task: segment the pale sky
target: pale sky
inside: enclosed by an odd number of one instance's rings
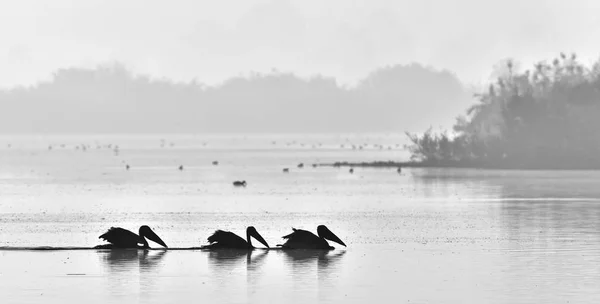
[[[32,83],[47,78],[55,69],[75,66],[90,67],[109,62],[120,61],[136,72],[183,81],[195,79],[212,85],[232,76],[258,71],[264,72],[273,69],[294,72],[304,76],[318,73],[335,77],[342,83],[352,83],[376,68],[384,65],[416,62],[454,71],[463,82],[475,83],[487,80],[496,62],[512,56],[526,66],[537,60],[553,58],[561,51],[578,53],[585,63],[589,63],[600,56],[600,0],[514,0],[494,1],[472,0],[326,0],[173,0],[167,1],[145,0],[1,0],[0,5],[0,87]]]

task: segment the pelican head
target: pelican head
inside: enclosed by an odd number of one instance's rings
[[[264,239],[253,226],[249,226],[247,229],[247,238],[249,241],[249,236],[251,236],[268,248],[270,248],[268,244]]]
[[[317,228],[317,233],[319,237],[335,242],[346,247],[345,243],[332,232],[324,225],[319,225]]]
[[[166,248],[168,248],[168,247],[163,241],[149,226],[144,225],[139,228],[139,230],[140,242],[146,245],[147,247],[147,243],[144,238],[147,238]]]

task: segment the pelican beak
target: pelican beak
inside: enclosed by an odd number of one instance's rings
[[[258,241],[268,248],[270,248],[266,241],[265,242],[264,238],[255,230],[251,232],[251,236],[255,238]]]
[[[325,232],[324,230],[324,234],[323,236],[324,238],[337,243],[346,247],[346,244],[332,232],[328,229],[327,228]]]
[[[166,248],[168,248],[168,247],[164,242],[154,231],[150,230],[148,230],[146,235],[144,236],[147,237],[149,239]]]

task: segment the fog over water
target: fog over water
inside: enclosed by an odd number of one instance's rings
[[[329,166],[335,162],[408,161],[411,153],[425,164],[498,164],[520,169],[529,162],[555,168],[588,168],[598,152],[595,113],[600,113],[597,97],[600,41],[600,2],[589,0],[478,1],[300,0],[238,0],[208,1],[25,0],[0,2],[0,303],[188,303],[576,303],[600,303],[600,172],[591,170],[497,170],[440,168]],[[330,242],[334,250],[266,250],[255,240],[256,250],[199,251],[218,228],[243,236],[252,225],[273,249],[295,228],[316,232],[324,224],[348,246]],[[106,242],[98,237],[114,226],[137,232],[146,224],[168,245],[168,250],[151,241],[150,249],[93,249]]]

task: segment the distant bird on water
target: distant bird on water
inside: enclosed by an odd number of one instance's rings
[[[276,245],[284,249],[316,249],[333,250],[335,247],[330,246],[326,240],[326,239],[337,243],[346,247],[345,243],[332,232],[324,225],[318,225],[317,230],[318,236],[309,231],[292,228],[294,232],[282,237],[288,240],[282,245]]]
[[[304,164],[302,163],[300,163],[296,166],[299,168],[303,168],[304,166]]]
[[[251,238],[252,236],[258,241],[268,248],[270,248],[268,244],[264,239],[257,231],[253,226],[249,226],[246,230],[246,240],[239,236],[229,231],[217,230],[207,239],[210,245],[202,246],[201,249],[246,249],[250,250],[256,248],[252,245]]]
[[[401,167],[398,167],[397,170],[398,173],[401,173],[402,171]]]
[[[239,187],[246,187],[246,182],[245,180],[243,181],[234,181],[233,184],[234,186]]]
[[[125,229],[118,227],[112,227],[98,238],[103,239],[112,244],[99,245],[93,248],[100,249],[129,248],[146,249],[150,247],[146,239],[147,238],[157,243],[166,248],[169,248],[162,240],[150,227],[144,225],[139,228],[139,235]]]
[[[183,170],[183,165],[181,165],[177,168],[181,171]]]
[[[130,169],[130,165],[127,164],[126,166],[126,170],[129,170]]]
[[[289,168],[284,168],[283,171],[285,173],[289,173]]]
[[[350,168],[349,171],[349,173],[353,174],[354,173],[354,169],[352,168]]]
[[[217,161],[213,161],[212,163],[213,165],[217,165],[220,163]]]

